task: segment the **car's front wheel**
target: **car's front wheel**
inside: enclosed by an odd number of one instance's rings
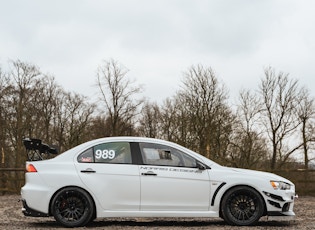
[[[51,211],[56,221],[63,225],[67,227],[75,227],[84,226],[93,219],[94,213],[94,204],[92,199],[89,194],[85,191],[79,188],[75,187],[69,187],[61,190],[55,195],[52,201],[51,206]]]
[[[263,200],[260,195],[257,191],[249,187],[243,186],[238,186],[240,187],[235,187],[228,191],[224,196],[221,203],[221,213],[224,220],[228,223],[232,225],[240,225],[238,226],[252,225],[256,223],[264,213],[264,204]]]

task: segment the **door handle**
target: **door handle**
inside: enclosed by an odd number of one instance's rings
[[[90,168],[88,168],[84,170],[81,170],[82,173],[96,173],[96,171]]]
[[[141,175],[148,176],[157,176],[157,174],[151,171],[149,171],[145,173],[141,173]]]

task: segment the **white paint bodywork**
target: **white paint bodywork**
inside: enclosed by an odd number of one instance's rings
[[[28,206],[34,210],[51,215],[49,205],[54,194],[59,190],[65,187],[72,186],[80,187],[88,192],[94,200],[97,217],[219,217],[220,202],[226,191],[235,186],[243,185],[251,187],[260,193],[264,201],[268,212],[278,212],[283,217],[294,217],[293,209],[295,190],[293,183],[286,179],[274,174],[256,171],[224,167],[192,151],[173,143],[156,139],[133,137],[115,137],[94,140],[80,145],[52,159],[34,162],[26,162],[33,164],[38,172],[34,173],[26,173],[26,184],[21,190],[22,199],[26,201]],[[87,149],[101,143],[110,142],[140,142],[162,144],[181,150],[209,168],[204,170],[196,168],[127,164],[111,164],[79,163],[77,159],[78,155]],[[290,209],[285,213],[281,213],[281,209],[271,205],[268,200],[272,200],[267,194],[273,194],[282,197],[283,201],[278,201],[282,207],[285,203],[290,203]],[[275,190],[270,184],[270,180],[282,181],[291,185],[291,190]],[[92,170],[96,173],[82,173],[81,170]],[[149,172],[157,176],[142,175]]]

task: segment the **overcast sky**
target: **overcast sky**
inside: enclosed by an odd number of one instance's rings
[[[114,59],[129,69],[127,76],[144,86],[144,96],[153,101],[159,101],[173,95],[179,88],[184,72],[193,65],[201,64],[214,70],[217,76],[229,89],[231,100],[235,99],[240,89],[244,88],[257,89],[265,67],[272,66],[278,71],[289,73],[291,78],[298,79],[301,85],[307,87],[315,97],[315,1],[311,0],[199,0],[83,0],[56,0],[52,1],[32,0],[0,0],[0,63],[3,69],[8,61],[19,59],[39,66],[42,72],[55,76],[57,83],[63,86],[65,90],[77,92],[92,97],[97,90],[95,86],[97,67],[105,60]]]

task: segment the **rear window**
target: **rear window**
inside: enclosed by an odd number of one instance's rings
[[[130,144],[126,142],[115,142],[111,143],[105,143],[97,145],[81,153],[78,158],[78,162],[83,163],[100,163],[121,164],[130,164],[132,163],[131,156]]]

